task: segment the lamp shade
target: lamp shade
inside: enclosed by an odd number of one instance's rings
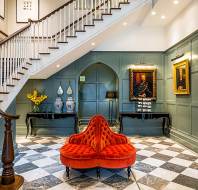
[[[111,99],[116,99],[118,96],[117,91],[107,91],[106,94],[106,98]]]

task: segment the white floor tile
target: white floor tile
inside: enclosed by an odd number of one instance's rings
[[[50,157],[53,156],[59,155],[61,153],[59,151],[55,150],[52,150],[48,151],[41,153],[42,155]]]
[[[74,188],[68,184],[66,183],[62,183],[49,189],[47,190],[75,190],[75,188]]]
[[[19,175],[22,175],[24,177],[27,182],[28,182],[41,178],[46,176],[50,174],[48,173],[44,170],[40,168],[37,169],[36,169],[23,173]]]
[[[173,183],[175,182],[171,182],[164,188],[162,189],[165,190],[195,190],[193,189],[179,184]]]
[[[32,145],[28,146],[28,148],[33,149],[35,149],[45,147],[44,145],[40,144],[34,144],[36,145]]]
[[[151,146],[157,148],[162,149],[167,149],[169,146],[161,144],[155,144]]]
[[[150,174],[155,176],[158,177],[159,177],[168,181],[172,181],[173,180],[180,174],[169,170],[168,170],[161,168],[157,168],[150,173]]]
[[[55,163],[56,163],[58,162],[54,160],[49,158],[46,158],[38,160],[31,162],[34,164],[39,167],[42,167],[54,164]]]
[[[198,179],[198,170],[197,169],[187,168],[181,173],[184,175],[194,178]]]
[[[13,165],[16,166],[28,163],[30,162],[24,158],[22,158]]]
[[[153,158],[147,158],[142,161],[142,162],[150,165],[158,167],[164,164],[165,162],[164,161]]]
[[[139,155],[140,155],[144,156],[149,157],[157,153],[151,151],[145,150],[141,150],[136,153]]]
[[[168,150],[163,150],[158,153],[163,154],[165,155],[174,157],[178,155],[180,153]]]
[[[181,153],[194,156],[198,156],[198,154],[190,150],[185,150]]]
[[[173,159],[169,160],[169,162],[174,164],[184,166],[185,167],[189,167],[192,163],[192,161],[190,161],[178,158],[171,158]]]

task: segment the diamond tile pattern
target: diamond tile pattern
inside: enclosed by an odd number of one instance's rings
[[[25,178],[24,190],[64,190],[62,189],[73,190],[77,189],[94,190],[123,190],[121,189],[145,190],[198,190],[198,155],[170,139],[163,137],[129,137],[130,140],[137,149],[137,157],[135,165],[132,167],[132,171],[137,181],[137,184],[132,174],[129,180],[127,178],[127,173],[126,169],[118,169],[114,170],[110,169],[101,169],[101,178],[97,180],[95,169],[77,170],[71,170],[70,175],[70,179],[67,179],[65,175],[65,167],[60,163],[59,154],[59,149],[69,137],[30,137],[26,139],[25,137],[18,136],[17,139],[19,150],[19,154],[15,160],[15,172],[21,175]],[[0,167],[0,172],[3,170]]]

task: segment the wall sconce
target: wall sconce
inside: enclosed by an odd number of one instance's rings
[[[175,60],[180,58],[184,56],[184,53],[181,54],[176,56],[175,58],[171,59],[171,61],[175,61]]]

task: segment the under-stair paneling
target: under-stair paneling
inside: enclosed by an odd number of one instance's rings
[[[26,98],[26,94],[36,88],[39,90],[44,90],[48,97],[47,101],[40,108],[46,111],[53,111],[54,107],[53,104],[55,100],[58,87],[61,82],[64,91],[63,100],[65,103],[66,99],[66,90],[70,82],[71,83],[76,103],[76,111],[83,112],[89,117],[95,113],[96,106],[95,102],[91,103],[86,103],[82,108],[78,108],[79,93],[77,93],[79,88],[78,83],[79,77],[82,72],[91,65],[98,63],[102,63],[111,68],[115,72],[118,77],[119,89],[119,111],[135,111],[135,104],[133,101],[129,101],[129,69],[131,65],[140,65],[138,64],[155,65],[157,69],[158,78],[157,83],[158,92],[157,101],[153,103],[153,111],[164,111],[164,58],[163,53],[159,52],[146,53],[144,52],[90,52],[67,67],[63,69],[51,77],[45,80],[29,80],[17,98],[17,113],[25,116],[17,122],[17,134],[26,134],[26,128],[24,119],[27,112],[31,110],[31,104]],[[159,135],[162,134],[161,120],[145,121],[141,120],[128,119],[124,121],[125,134]],[[50,134],[58,135],[60,134],[65,135],[73,133],[72,127],[73,127],[72,121],[70,119],[61,121],[57,120],[53,122],[51,121],[35,121],[35,127],[43,127],[37,130],[37,134],[47,135]],[[96,95],[91,83],[87,87],[87,91],[84,92],[83,96],[85,99],[91,94],[92,96]],[[108,104],[101,103],[98,107],[99,111],[102,111],[106,116],[108,113]],[[99,79],[101,83],[104,79],[103,73],[99,73]],[[86,80],[93,80],[94,73],[91,73]],[[104,92],[102,90],[100,96],[104,97]],[[104,89],[102,87],[98,89]],[[65,104],[64,106],[64,112],[65,110]]]
[[[198,53],[198,37],[196,33],[194,36],[192,36],[171,49],[165,53],[165,88],[166,110],[170,112],[172,116],[172,130],[171,137],[175,139],[189,147],[195,149],[193,150],[198,151],[198,127],[197,123],[198,109],[198,85],[197,87],[198,79],[198,69],[197,65],[198,61],[197,57]],[[190,79],[191,95],[174,95],[173,90],[173,83],[172,68],[173,64],[177,62],[188,58],[190,62]],[[171,59],[184,52],[185,56],[175,61],[171,61]]]

